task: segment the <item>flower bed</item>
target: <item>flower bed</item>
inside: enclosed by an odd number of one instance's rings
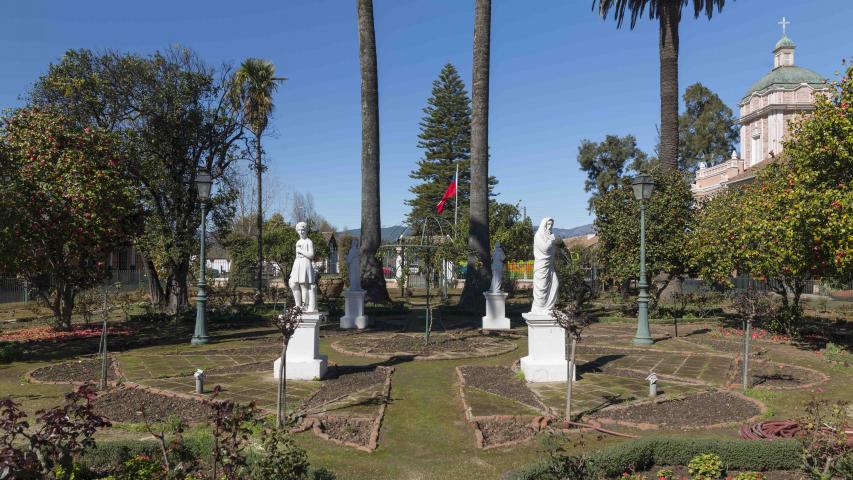
[[[83,338],[99,337],[102,332],[102,327],[94,325],[74,325],[71,330],[57,330],[49,326],[44,326],[28,328],[16,330],[0,335],[0,340],[9,341],[25,342],[34,341],[58,341]],[[124,327],[108,327],[108,335],[112,336],[119,335],[130,335],[131,329]]]

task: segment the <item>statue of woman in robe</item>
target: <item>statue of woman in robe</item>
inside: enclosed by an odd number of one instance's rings
[[[362,291],[361,282],[360,253],[357,240],[354,240],[351,245],[350,249],[345,259],[348,267],[349,285],[349,291]]]
[[[294,261],[288,283],[293,293],[295,305],[302,308],[304,312],[313,312],[317,311],[317,305],[316,301],[317,293],[317,277],[313,267],[314,249],[312,240],[307,235],[307,225],[304,221],[296,224],[295,229],[299,235],[300,239],[296,242],[296,257]]]
[[[491,267],[492,275],[490,290],[491,293],[501,293],[501,283],[503,275],[505,255],[501,247],[500,242],[497,242],[492,255],[492,263]]]
[[[533,301],[530,313],[550,315],[555,306],[557,300],[558,282],[555,263],[556,252],[559,241],[551,231],[555,220],[549,216],[542,219],[534,238],[534,247]]]

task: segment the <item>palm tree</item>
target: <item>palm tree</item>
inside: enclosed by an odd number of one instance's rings
[[[247,58],[235,73],[231,91],[232,100],[236,105],[240,105],[244,113],[249,128],[254,135],[255,159],[254,168],[256,172],[257,190],[257,246],[258,250],[257,267],[257,291],[255,297],[256,303],[262,303],[263,260],[264,262],[262,241],[263,227],[263,212],[262,175],[265,168],[262,157],[263,153],[261,139],[266,128],[274,106],[273,95],[280,83],[287,78],[275,76],[275,67],[270,61],[254,58]]]
[[[491,0],[475,0],[475,15],[473,59],[472,106],[470,163],[471,167],[470,177],[471,181],[469,199],[469,254],[465,286],[459,303],[468,304],[481,303],[481,294],[489,283],[491,273],[488,267],[491,263],[490,257],[489,218],[488,129],[490,45]]]
[[[634,28],[638,20],[648,7],[649,19],[659,21],[660,94],[661,98],[660,145],[659,155],[661,166],[666,169],[673,170],[677,169],[678,145],[678,71],[679,25],[683,10],[692,2],[696,19],[703,13],[710,19],[714,12],[715,7],[718,12],[722,10],[726,0],[593,0],[593,9],[598,3],[600,17],[605,18],[612,9],[618,28],[622,26],[626,10],[630,12],[630,29]]]
[[[367,291],[367,298],[375,302],[385,302],[390,300],[379,260],[375,256],[381,241],[380,204],[380,191],[379,186],[380,174],[379,137],[378,85],[377,62],[372,0],[357,0],[361,86],[362,134],[362,156],[361,160],[362,176],[361,228],[360,239],[362,287]]]

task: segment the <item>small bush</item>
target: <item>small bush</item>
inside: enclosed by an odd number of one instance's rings
[[[675,475],[673,468],[660,468],[657,473],[656,476],[658,480],[675,480]]]
[[[284,428],[264,431],[262,438],[262,453],[255,463],[253,470],[253,477],[259,480],[276,478],[296,480],[308,479],[309,465],[306,451],[297,445]]]
[[[765,480],[765,476],[759,472],[741,472],[734,477],[733,480]]]
[[[12,342],[0,341],[0,364],[14,362],[23,358],[24,352],[24,348],[22,344],[18,342]]]
[[[693,480],[715,480],[721,478],[725,470],[723,463],[719,455],[712,453],[705,453],[694,457],[688,464],[688,468]]]

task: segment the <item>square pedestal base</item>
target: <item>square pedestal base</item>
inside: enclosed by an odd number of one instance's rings
[[[482,330],[508,330],[511,328],[510,321],[505,315],[505,304],[508,294],[503,292],[483,292],[485,298],[486,306],[486,316],[482,317]]]
[[[340,328],[345,329],[353,329],[351,328],[363,329],[367,327],[368,323],[368,318],[364,314],[364,300],[366,291],[344,291],[345,301],[345,315],[340,320]]]
[[[326,318],[326,312],[307,312],[302,314],[302,321],[291,338],[286,354],[285,377],[292,380],[307,380],[320,379],[325,374],[327,367],[327,356],[319,354],[319,331],[320,323]],[[275,360],[273,367],[273,377],[277,379],[281,358]]]
[[[550,314],[542,314],[524,313],[523,317],[528,325],[528,355],[520,360],[521,369],[525,376],[525,380],[529,382],[565,382],[567,378],[567,369],[568,363],[565,357],[565,332]]]

